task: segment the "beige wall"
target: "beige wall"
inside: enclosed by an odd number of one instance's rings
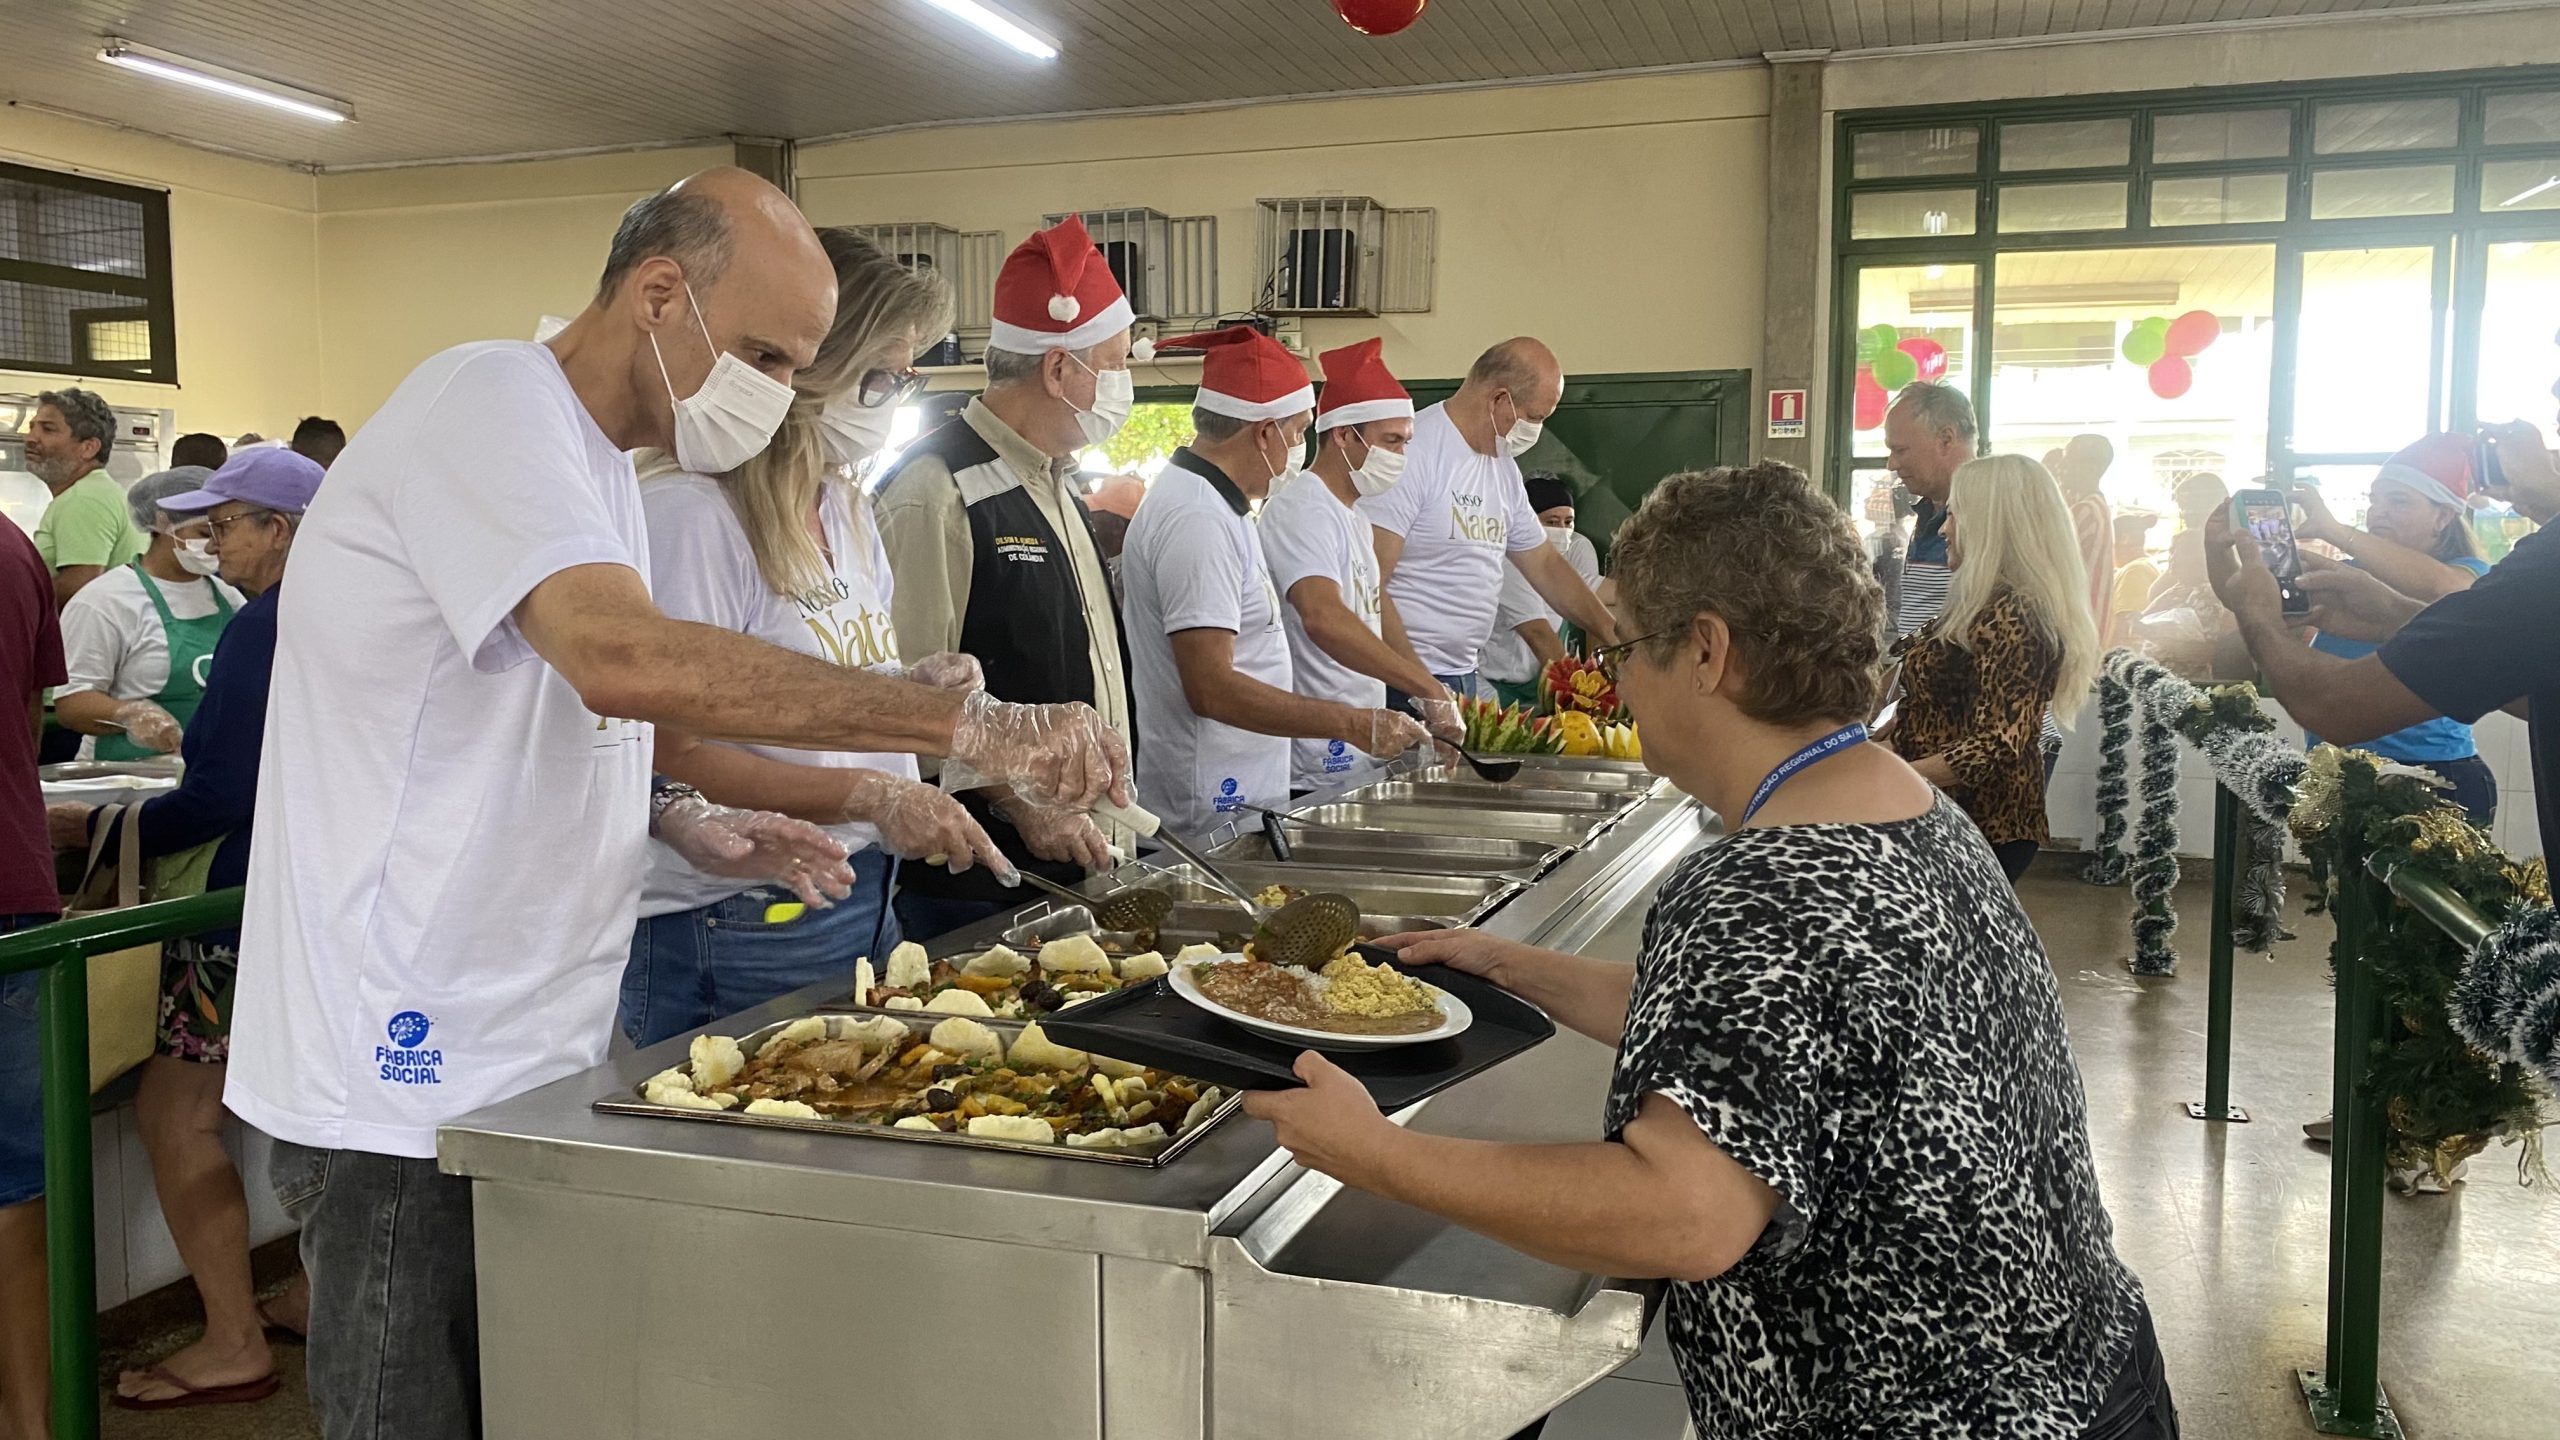
[[[209,430],[229,438],[249,428],[271,433],[316,408],[321,396],[318,308],[314,291],[316,232],[312,176],[289,169],[236,160],[108,128],[10,107],[0,108],[0,157],[36,166],[79,172],[168,190],[179,382],[174,386],[79,380],[119,404],[172,409],[182,430]],[[0,389],[20,391],[58,387],[65,377],[0,372]]]
[[[1549,86],[1261,106],[1197,113],[932,129],[802,148],[799,166],[802,205],[821,224],[932,220],[1021,238],[1050,211],[1127,206],[1218,218],[1220,307],[1247,310],[1257,296],[1255,206],[1258,197],[1346,194],[1439,211],[1436,307],[1428,313],[1310,322],[1311,350],[1383,333],[1390,365],[1414,378],[1456,376],[1488,342],[1526,331],[1550,340],[1573,372],[1650,371],[1757,366],[1760,333],[1766,82],[1757,68]]]

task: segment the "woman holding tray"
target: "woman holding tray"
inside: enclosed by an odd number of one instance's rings
[[[1791,467],[1770,464],[1671,477],[1650,495],[1613,547],[1626,655],[1619,688],[1646,735],[1646,764],[1725,818],[1728,837],[1684,859],[1657,894],[1636,968],[1455,930],[1390,938],[1409,961],[1444,963],[1493,980],[1619,1051],[1600,1142],[1553,1147],[1421,1135],[1388,1122],[1354,1079],[1313,1053],[1299,1060],[1304,1088],[1248,1098],[1301,1163],[1586,1273],[1670,1279],[1669,1332],[1696,1431],[1702,1436],[1803,1437],[1902,1434],[2148,1440],[2178,1433],[2142,1289],[2112,1250],[2055,983],[2041,945],[1977,827],[1905,762],[1864,737],[1882,662],[1883,599],[1848,520]]]

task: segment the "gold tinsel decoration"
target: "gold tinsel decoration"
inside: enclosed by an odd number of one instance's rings
[[[2553,903],[2547,857],[2537,856],[2528,861],[2508,864],[2503,872],[2524,899],[2546,907]]]
[[[2288,823],[2293,834],[2308,844],[2326,833],[2341,819],[2344,781],[2342,768],[2345,752],[2336,746],[2322,744],[2309,753]]]
[[[2440,855],[2459,864],[2495,854],[2490,838],[2461,811],[2448,805],[2400,817],[2398,823],[2406,825],[2416,833],[2409,846],[2414,853]]]

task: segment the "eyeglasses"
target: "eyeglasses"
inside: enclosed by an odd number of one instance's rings
[[[229,527],[247,519],[273,516],[279,512],[264,508],[244,511],[227,517],[209,517],[205,522],[213,540],[220,541]]]
[[[862,404],[873,409],[906,403],[925,388],[928,378],[911,368],[894,370],[876,369],[865,372],[858,383],[857,394]]]
[[[165,531],[171,538],[182,543],[193,540],[208,538],[213,534],[213,527],[207,518],[199,516],[185,521],[171,524]]]
[[[1655,631],[1620,643],[1593,651],[1589,658],[1607,670],[1612,670],[1631,654],[1636,647],[1648,641],[1673,632],[1669,629]]]

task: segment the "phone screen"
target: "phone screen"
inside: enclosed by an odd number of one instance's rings
[[[2231,500],[2235,521],[2259,547],[2267,566],[2277,580],[2284,610],[2294,615],[2308,610],[2308,598],[2297,584],[2302,572],[2300,553],[2289,517],[2289,502],[2281,492],[2271,489],[2247,489],[2237,492]]]

